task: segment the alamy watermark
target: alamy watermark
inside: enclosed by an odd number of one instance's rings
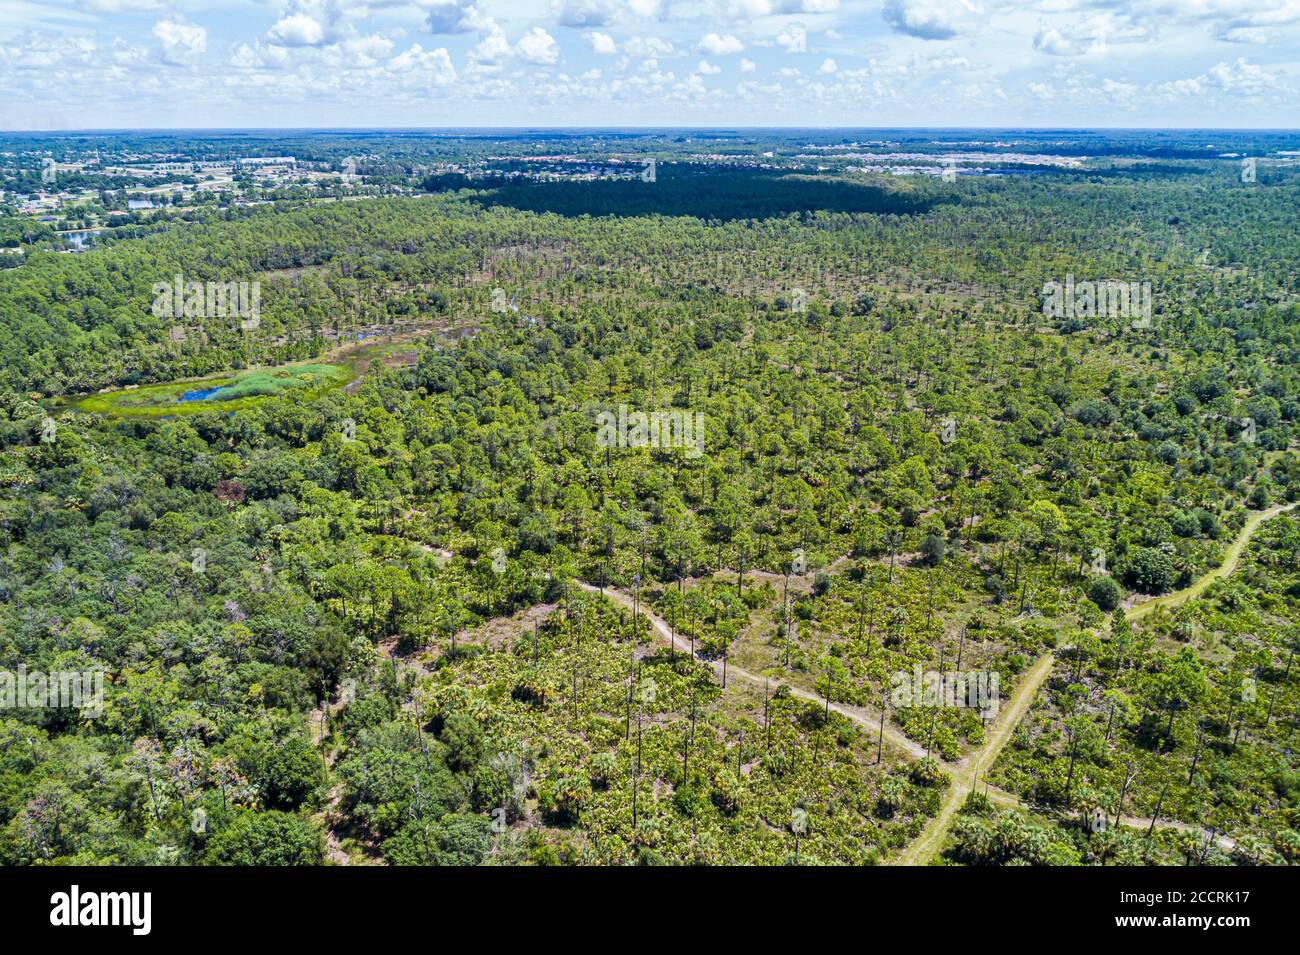
[[[952,444],[956,439],[957,423],[955,419],[951,417],[945,417],[940,423],[940,438],[943,444]]]
[[[54,709],[71,708],[79,710],[84,718],[96,718],[102,715],[104,696],[102,670],[71,671],[29,671],[21,663],[16,671],[0,670],[0,709]]]
[[[1131,327],[1135,329],[1150,328],[1152,317],[1152,294],[1150,282],[1124,282],[1105,280],[1076,282],[1073,275],[1067,275],[1064,283],[1053,281],[1046,282],[1042,289],[1042,312],[1045,317],[1057,319],[1114,318],[1132,319]]]
[[[619,404],[617,412],[600,412],[596,418],[597,430],[596,441],[600,448],[684,448],[686,458],[696,459],[703,454],[705,437],[705,417],[703,413],[678,410],[644,412],[628,410],[627,404]]]
[[[995,671],[956,671],[945,673],[923,670],[917,663],[911,671],[896,671],[891,677],[891,701],[896,708],[917,707],[959,707],[976,709],[985,720],[996,716],[1000,703],[1000,676]]]
[[[261,283],[257,281],[223,282],[211,282],[185,281],[184,275],[177,273],[172,280],[155,283],[152,289],[154,297],[151,310],[155,317],[168,319],[187,318],[215,319],[220,318],[239,318],[241,330],[250,331],[260,326]]]
[[[148,936],[151,931],[152,892],[128,891],[117,892],[103,891],[81,891],[79,885],[73,883],[68,892],[56,892],[50,896],[51,911],[49,917],[50,924],[55,927],[102,926],[122,926],[131,928],[133,936]]]

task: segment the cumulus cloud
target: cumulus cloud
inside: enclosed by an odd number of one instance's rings
[[[534,27],[516,43],[516,50],[521,59],[536,65],[554,65],[559,59],[559,47],[555,40],[542,27]]]
[[[1153,38],[1153,28],[1141,23],[1123,23],[1110,13],[1103,13],[1057,28],[1041,27],[1033,38],[1034,49],[1045,54],[1059,56],[1093,56],[1106,54],[1109,44],[1121,44],[1145,42]]]
[[[473,32],[482,28],[485,22],[472,0],[417,0],[418,5],[426,12],[426,25],[432,35],[451,35]]]
[[[806,29],[798,23],[793,23],[786,26],[776,37],[776,43],[785,49],[787,53],[802,53],[807,51],[807,38]]]
[[[323,23],[304,13],[295,13],[282,18],[273,25],[267,33],[270,38],[286,46],[293,47],[322,45],[325,41],[325,27]]]
[[[593,51],[598,54],[605,55],[614,55],[617,51],[617,45],[611,36],[607,34],[599,32],[592,32],[585,35]]]
[[[1217,18],[1212,27],[1212,33],[1218,40],[1237,43],[1264,43],[1276,35],[1278,27],[1300,22],[1300,0],[1250,0],[1250,2],[1234,3],[1229,0],[1206,11],[1206,15]]]
[[[882,12],[883,19],[894,31],[922,39],[931,40],[949,39],[959,34],[957,7],[962,6],[971,9],[968,5],[954,0],[886,0]]]
[[[187,62],[206,51],[207,41],[207,31],[203,27],[188,23],[178,18],[159,21],[153,27],[152,34],[161,44],[165,61],[176,63]]]
[[[33,37],[22,43],[0,47],[0,61],[7,69],[44,71],[74,62],[84,62],[97,53],[98,47],[93,41],[80,37],[51,38],[47,37]]]
[[[1254,96],[1268,92],[1274,85],[1274,78],[1260,66],[1249,62],[1243,58],[1239,58],[1232,63],[1221,62],[1208,70],[1203,76],[1196,78],[1201,88],[1206,88],[1237,96]]]
[[[393,41],[383,34],[372,34],[351,37],[330,48],[326,55],[328,61],[343,66],[358,68],[367,68],[375,66],[392,52],[394,45]]]
[[[1108,78],[1103,80],[1102,87],[1103,92],[1112,98],[1117,99],[1127,99],[1138,92],[1138,86],[1134,84],[1117,81]]]
[[[228,62],[237,69],[249,70],[275,68],[283,66],[288,57],[288,51],[284,47],[274,44],[264,44],[260,40],[251,45],[246,43],[238,46]]]
[[[1155,87],[1156,92],[1170,96],[1184,96],[1200,98],[1214,94],[1224,94],[1238,97],[1262,99],[1267,96],[1278,96],[1281,81],[1278,75],[1243,58],[1239,58],[1232,62],[1220,62],[1198,76],[1165,82]]]
[[[513,51],[504,33],[495,23],[491,23],[487,32],[476,46],[470,50],[468,55],[471,62],[483,65],[492,65],[497,64],[511,56]]]
[[[1034,50],[1051,55],[1063,56],[1074,55],[1075,51],[1073,45],[1061,32],[1054,28],[1041,27],[1033,39]]]
[[[444,48],[425,51],[420,44],[416,43],[387,62],[387,69],[393,73],[410,75],[426,81],[433,86],[444,86],[454,82],[458,77],[448,51]]]
[[[557,23],[562,26],[578,29],[600,27],[606,26],[612,19],[614,12],[613,4],[607,0],[562,0],[558,5]]]
[[[699,47],[701,51],[715,56],[732,54],[740,52],[745,48],[743,43],[737,38],[730,34],[721,35],[711,32],[700,39]]]
[[[672,43],[657,37],[633,37],[624,43],[623,49],[627,55],[634,58],[657,57],[663,57],[670,56],[674,49]]]
[[[220,19],[183,0],[78,0],[80,8],[99,15],[65,23],[31,22],[39,44],[11,31],[0,43],[0,69],[24,102],[59,101],[60,77],[76,76],[79,89],[104,90],[105,108],[125,125],[139,98],[169,89],[194,108],[256,121],[347,87],[352,108],[339,101],[340,121],[354,122],[356,102],[408,103],[429,88],[451,88],[471,77],[457,101],[458,120],[470,102],[501,98],[513,121],[529,121],[536,106],[574,108],[573,120],[594,120],[584,97],[629,104],[628,121],[663,121],[654,106],[683,99],[719,105],[708,122],[737,122],[728,104],[749,103],[767,89],[829,121],[845,117],[827,95],[834,88],[888,103],[906,102],[918,122],[939,121],[962,101],[997,105],[999,120],[1008,124],[1040,114],[1046,103],[1111,115],[1207,123],[1228,110],[1255,125],[1285,125],[1286,102],[1295,102],[1296,74],[1283,43],[1253,62],[1225,54],[1222,43],[1289,42],[1300,27],[1300,0],[993,0],[785,0],[548,0],[546,7],[498,0],[255,0],[245,17]],[[998,17],[982,43],[957,52],[952,41],[984,28],[984,6]],[[1169,37],[1146,56],[1119,59],[1120,44],[1154,43],[1158,35]],[[572,75],[564,72],[566,50],[605,68]],[[865,47],[859,8],[880,10],[881,19]],[[231,107],[218,100],[223,85],[255,93]],[[96,117],[71,92],[60,102],[70,115]],[[163,10],[149,17],[131,45],[115,38],[132,35],[137,12]],[[452,54],[430,35],[467,34]],[[1058,60],[1087,58],[1089,68]],[[484,9],[501,10],[499,25]]]

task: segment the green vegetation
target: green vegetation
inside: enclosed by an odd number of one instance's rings
[[[1087,812],[1098,806],[1113,817],[1123,792],[1125,814],[1147,817],[1156,815],[1220,832],[1243,833],[1239,852],[1254,862],[1292,861],[1300,838],[1300,807],[1291,753],[1300,719],[1300,689],[1291,678],[1293,657],[1300,644],[1300,525],[1290,514],[1266,522],[1248,547],[1243,564],[1232,577],[1213,583],[1202,597],[1172,612],[1156,611],[1134,628],[1122,620],[1104,643],[1086,636],[1065,654],[1057,673],[1014,738],[992,781],[1043,807]]]
[[[270,369],[251,370],[233,375],[165,384],[145,386],[101,393],[74,401],[71,406],[77,411],[98,413],[116,417],[133,416],[155,417],[199,413],[216,405],[222,410],[232,411],[251,406],[258,399],[270,396],[292,397],[298,400],[310,400],[351,380],[350,369],[337,365],[302,364]]]
[[[845,169],[772,173],[679,163],[657,183],[507,183],[466,178],[428,195],[321,204],[286,201],[177,224],[70,256],[35,251],[0,284],[0,671],[104,671],[103,713],[40,704],[0,709],[0,862],[184,864],[869,864],[896,861],[927,832],[945,863],[1296,862],[1300,567],[1296,511],[1251,524],[1264,510],[1300,500],[1300,178],[1284,170],[1253,188],[1180,153],[1181,172],[997,178],[885,178]],[[262,316],[255,334],[221,318],[179,343],[150,309],[152,283],[181,272],[200,281],[262,280]],[[1152,324],[1043,316],[1039,289],[1068,275],[1153,282]],[[603,442],[597,422],[621,409],[699,417],[698,446]],[[895,692],[914,675],[959,672],[998,678],[1002,709],[939,705]],[[1044,685],[1011,714],[1017,684],[1055,660]],[[1101,836],[1081,823],[1091,811],[1162,824],[1122,823]]]

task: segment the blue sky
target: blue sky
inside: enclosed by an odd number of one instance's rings
[[[23,0],[0,0],[0,127],[8,130],[134,127],[649,125],[1300,127],[1300,0],[733,0]]]

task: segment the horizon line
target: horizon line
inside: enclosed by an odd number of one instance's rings
[[[619,126],[615,125],[518,125],[390,126],[263,126],[153,127],[148,126],[76,127],[41,129],[0,129],[1,135],[103,134],[148,133],[277,132],[538,132],[640,132],[691,131],[707,132],[740,131],[800,132],[808,131],[980,131],[1037,132],[1133,132],[1300,133],[1300,127],[1129,126],[1102,126],[1068,125],[1055,126],[1015,125],[922,125],[897,126],[809,125],[738,125],[722,124],[697,126],[669,125]]]

